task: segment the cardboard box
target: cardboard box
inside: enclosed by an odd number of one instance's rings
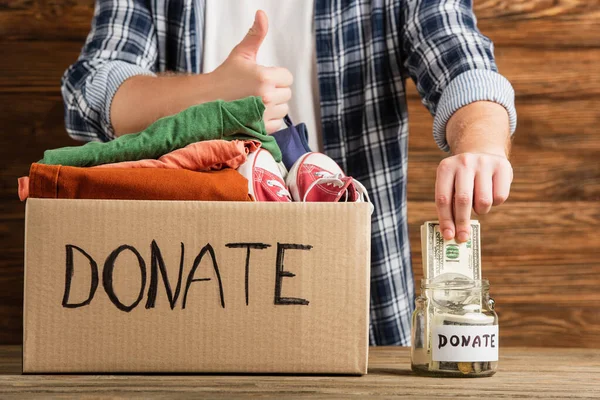
[[[23,371],[27,373],[58,372],[219,372],[260,373],[330,373],[363,374],[367,371],[370,273],[370,209],[366,203],[258,203],[28,199],[26,211]]]

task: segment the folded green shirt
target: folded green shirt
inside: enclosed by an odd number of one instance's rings
[[[106,143],[90,142],[80,146],[67,147],[45,151],[43,159],[38,163],[46,164],[85,167],[117,162],[158,158],[167,153],[195,142],[214,139],[235,140],[259,140],[264,148],[270,152],[277,162],[281,161],[281,152],[274,138],[267,134],[263,120],[264,105],[260,97],[248,97],[243,99],[227,102],[220,100],[193,106],[175,115],[161,118],[144,130],[138,133],[124,135]]]

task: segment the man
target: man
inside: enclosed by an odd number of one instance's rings
[[[370,341],[372,345],[410,344],[410,321],[414,294],[406,214],[406,194],[408,123],[405,96],[405,78],[411,76],[434,119],[434,139],[441,149],[452,153],[439,164],[435,189],[437,209],[444,237],[465,241],[469,237],[471,206],[481,215],[507,199],[513,174],[507,157],[516,122],[513,91],[509,82],[496,72],[492,43],[478,31],[469,0],[258,0],[98,0],[91,31],[78,61],[66,71],[63,82],[67,128],[72,138],[107,141],[119,135],[139,131],[163,116],[174,114],[194,104],[220,99],[231,100],[252,95],[261,96],[267,107],[263,117],[269,133],[277,131],[285,114],[307,123],[312,148],[322,150],[339,163],[344,171],[365,184],[375,205],[372,227],[372,264]],[[268,35],[268,14],[273,25]],[[245,36],[240,32],[252,26]]]

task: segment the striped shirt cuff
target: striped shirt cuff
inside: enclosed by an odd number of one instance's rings
[[[490,70],[470,70],[459,75],[450,82],[443,92],[439,101],[433,125],[433,133],[435,141],[441,150],[448,152],[450,149],[446,139],[446,126],[449,120],[457,110],[471,103],[478,101],[489,101],[497,103],[503,106],[508,112],[510,128],[510,135],[514,133],[517,123],[517,116],[514,101],[515,95],[513,87],[507,79],[498,73]]]
[[[98,69],[93,76],[93,80],[86,87],[86,96],[92,108],[102,112],[102,124],[108,138],[115,139],[114,131],[111,123],[110,116],[112,101],[117,91],[124,81],[131,77],[139,75],[146,75],[155,76],[155,74],[146,68],[141,67],[137,65],[122,61],[116,60],[107,63]]]

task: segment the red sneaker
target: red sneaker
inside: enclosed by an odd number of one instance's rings
[[[244,176],[248,181],[249,195],[256,201],[287,202],[292,202],[290,194],[286,186],[279,167],[272,156],[270,152],[262,148],[254,152],[249,154],[246,162],[238,168],[238,172]]]
[[[307,202],[370,202],[367,192],[363,185],[351,177],[347,177],[336,162],[329,157],[321,153],[312,152],[301,156],[292,167],[287,177],[287,183],[293,200]]]

